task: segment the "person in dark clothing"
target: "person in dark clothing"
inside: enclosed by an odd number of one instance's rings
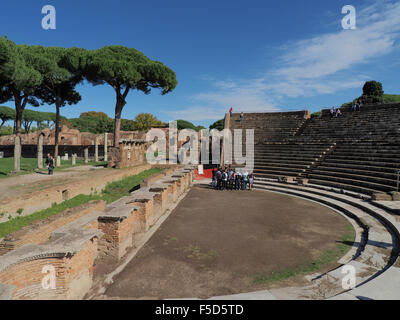
[[[222,186],[222,173],[220,169],[218,169],[218,171],[216,173],[217,187],[216,185],[217,190],[221,190]]]
[[[228,182],[229,190],[233,190],[234,188],[235,171],[234,169],[230,169],[229,173],[228,174]]]
[[[235,190],[240,190],[241,188],[241,180],[242,176],[240,171],[237,171],[235,175]]]
[[[212,171],[212,188],[214,188],[215,189],[217,185],[216,174],[217,170],[215,167]]]
[[[51,156],[49,153],[48,153],[46,157],[46,163],[45,161],[46,165],[47,167],[50,160]]]
[[[53,175],[54,167],[54,158],[49,154],[48,153],[46,160],[46,164],[48,169],[48,173],[49,175]]]

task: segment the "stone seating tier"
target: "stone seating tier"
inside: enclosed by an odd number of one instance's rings
[[[258,177],[271,178],[278,178],[285,176],[308,178],[311,183],[340,188],[370,194],[377,192],[388,192],[397,190],[397,173],[400,168],[400,103],[376,106],[363,106],[361,111],[352,112],[349,108],[342,110],[343,116],[336,118],[330,116],[329,109],[323,110],[320,117],[308,118],[304,112],[244,114],[243,121],[239,121],[239,114],[233,114],[229,122],[231,129],[254,129],[254,172]],[[242,150],[233,150],[233,156],[244,156],[246,150],[244,136]]]

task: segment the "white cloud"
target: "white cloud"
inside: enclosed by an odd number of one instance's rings
[[[355,67],[368,63],[379,57],[392,53],[400,48],[396,42],[400,37],[400,2],[381,1],[357,10],[357,30],[342,30],[313,37],[282,45],[280,58],[277,58],[276,68],[266,72],[258,78],[250,79],[233,79],[222,81],[210,81],[214,88],[208,92],[199,93],[193,97],[193,103],[197,106],[173,112],[185,115],[188,120],[197,120],[220,119],[230,106],[239,111],[277,111],[276,105],[285,98],[308,97],[324,94],[332,94],[339,91],[352,88],[360,88],[365,81],[369,79],[368,75],[355,72]]]

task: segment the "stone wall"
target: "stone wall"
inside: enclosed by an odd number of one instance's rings
[[[59,214],[42,220],[37,221],[13,233],[8,235],[0,241],[0,256],[6,253],[24,245],[25,244],[40,244],[48,241],[54,231],[59,228],[94,211],[104,211],[106,206],[105,201],[98,200],[96,201],[92,201],[88,203],[72,209],[69,209]]]
[[[145,153],[150,143],[143,140],[127,140],[121,139],[118,147],[111,147],[108,152],[109,158],[109,167],[122,168],[129,167],[139,165],[146,163],[146,158]]]
[[[107,183],[120,180],[130,175],[137,174],[144,170],[151,169],[151,164],[145,164],[123,170],[113,170],[109,169],[104,171],[104,175],[94,177],[90,180],[82,181],[81,180],[57,185],[47,189],[34,191],[28,194],[24,194],[11,197],[0,200],[0,204],[1,212],[6,212],[7,214],[0,218],[0,223],[7,220],[8,214],[14,217],[18,216],[17,210],[21,208],[23,209],[23,215],[29,214],[39,210],[45,209],[49,207],[54,203],[58,203],[81,194],[90,194],[93,192],[100,192],[105,187]]]
[[[100,202],[89,204],[63,214],[47,223],[52,226],[47,229],[46,222],[39,226],[38,233],[43,233],[40,239],[30,236],[31,242],[27,241],[23,245],[14,248],[3,255],[0,260],[0,299],[82,299],[92,287],[94,275],[97,267],[105,261],[118,263],[126,254],[146,233],[153,224],[167,211],[169,206],[188,190],[192,185],[194,178],[193,167],[177,167],[173,170],[165,170],[163,177],[148,186],[132,192],[130,196],[122,198],[103,209],[104,203]],[[44,289],[42,280],[49,275],[44,268],[51,267],[55,272],[55,288]],[[19,235],[24,235],[27,240],[28,234],[26,230]],[[55,221],[64,222],[63,226],[56,225]],[[49,234],[49,239],[44,239]]]

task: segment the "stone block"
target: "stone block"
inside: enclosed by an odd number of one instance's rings
[[[399,192],[394,191],[390,192],[392,199],[392,201],[400,201],[400,192]]]
[[[297,181],[299,185],[307,185],[309,180],[310,179],[304,178],[298,178]]]
[[[379,193],[373,193],[371,199],[375,201],[392,201],[392,196],[389,194],[381,192],[377,192]]]

